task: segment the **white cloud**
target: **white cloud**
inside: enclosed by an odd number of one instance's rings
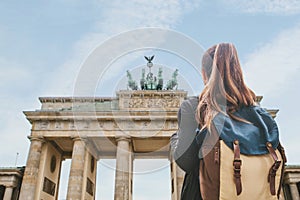
[[[288,15],[293,14],[300,13],[300,1],[298,0],[228,0],[224,0],[225,4],[228,4],[237,8],[240,12],[251,13],[270,13],[282,15]]]
[[[286,85],[285,85],[290,79],[290,77],[299,71],[300,65],[300,59],[299,55],[300,49],[300,26],[296,26],[296,27],[289,30],[285,30],[270,42],[264,45],[258,49],[247,58],[245,64],[247,79],[253,88],[260,93],[268,94],[281,93]]]
[[[123,1],[119,0],[107,1],[95,1],[101,11],[101,20],[95,22],[95,31],[87,33],[74,45],[74,51],[73,55],[58,71],[55,81],[49,89],[49,93],[55,94],[72,95],[72,88],[76,81],[76,76],[80,70],[80,66],[90,53],[100,44],[113,35],[126,31],[141,27],[149,27],[172,28],[179,22],[184,14],[195,8],[199,5],[199,1],[194,0],[189,2],[181,0],[167,0],[145,1]],[[112,75],[116,74],[122,69],[118,68],[119,71],[113,73]]]
[[[17,165],[24,165],[26,160],[29,141],[26,139],[26,135],[30,135],[30,126],[22,112],[24,110],[38,106],[37,101],[34,97],[36,93],[34,89],[36,87],[36,83],[38,79],[37,73],[29,67],[25,66],[16,60],[12,61],[0,56],[0,88],[1,92],[0,105],[1,114],[0,119],[0,140],[4,147],[1,151],[0,156],[2,158],[1,162],[1,166],[14,166],[16,153],[19,153]]]
[[[19,82],[21,80],[27,79],[30,77],[30,73],[27,69],[22,66],[21,67],[18,63],[9,61],[2,57],[0,57],[0,78],[1,82],[0,83],[0,87],[3,87],[8,86],[13,83]]]
[[[19,153],[17,165],[24,165],[27,157],[27,150],[29,146],[29,141],[25,136],[30,134],[30,125],[25,118],[22,112],[29,105],[25,98],[21,96],[16,97],[12,98],[12,96],[8,94],[4,94],[6,95],[1,96],[0,103],[0,108],[1,112],[0,121],[1,128],[0,133],[0,140],[3,148],[1,150],[0,154],[1,162],[1,166],[14,166],[17,152]]]
[[[130,1],[112,0],[114,1],[97,1],[101,6],[105,6],[106,8],[103,13],[103,17],[107,20],[102,21],[98,24],[104,32],[109,33],[116,33],[129,29],[127,28],[146,27],[159,27],[170,28],[177,24],[184,13],[190,10],[193,5],[193,9],[199,5],[199,1],[195,1],[195,0],[188,2],[181,0],[165,0],[143,1],[136,0]]]
[[[300,50],[300,25],[284,31],[271,41],[262,46],[248,57],[245,63],[245,75],[250,87],[253,88],[257,95],[264,95],[263,106],[269,108],[278,108],[279,110],[278,116],[276,119],[278,123],[280,131],[280,136],[282,140],[283,144],[286,148],[288,159],[288,163],[295,164],[299,163],[298,155],[299,155],[298,145],[296,141],[300,141],[300,136],[295,128],[300,120],[299,114],[300,110],[298,106],[300,95],[299,91],[300,85],[299,77],[300,75],[300,58],[299,54]]]

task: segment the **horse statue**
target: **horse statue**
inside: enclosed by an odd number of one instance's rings
[[[163,86],[163,80],[162,73],[162,69],[160,66],[158,73],[158,77],[157,75],[158,79],[157,77],[158,81],[158,83],[156,87],[156,90],[162,90]]]
[[[136,83],[132,78],[131,74],[130,73],[128,69],[127,71],[128,85],[128,87],[132,89],[133,90],[137,90],[138,88],[138,87]]]
[[[142,69],[142,79],[141,77],[140,82],[141,90],[145,90],[146,88],[146,84],[145,73],[145,69]]]
[[[177,79],[178,73],[178,69],[177,69],[173,72],[172,77],[172,79],[167,82],[166,89],[169,90],[174,90],[175,87],[175,90],[177,90],[178,84]]]
[[[150,71],[147,75],[146,79],[146,83],[145,88],[147,90],[155,90],[156,88],[156,77],[152,75],[154,74],[151,72]]]

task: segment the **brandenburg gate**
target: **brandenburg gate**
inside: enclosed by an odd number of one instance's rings
[[[133,159],[138,158],[170,158],[169,147],[170,136],[177,130],[177,111],[182,101],[187,98],[187,92],[179,90],[162,90],[158,91],[144,90],[124,90],[117,92],[117,98],[102,98],[98,97],[92,98],[85,97],[77,98],[58,97],[40,98],[42,105],[40,110],[23,112],[32,125],[31,135],[29,137],[31,143],[20,195],[20,199],[57,199],[62,161],[67,158],[72,158],[68,186],[67,199],[95,199],[96,175],[97,161],[101,159],[116,158],[115,189],[115,200],[132,200],[133,168]],[[172,199],[179,199],[180,192],[183,179],[183,173],[170,159]]]
[[[177,81],[178,69],[173,72],[172,79],[163,87],[162,68],[159,68],[157,78],[151,71],[153,56],[146,58],[149,71],[146,77],[145,69],[142,69],[142,77],[140,81],[140,89],[132,78],[131,73],[127,70],[128,85],[126,90],[116,91],[116,98],[90,97],[58,97],[40,98],[41,109],[34,111],[25,111],[25,115],[32,125],[30,138],[31,143],[21,188],[20,199],[25,200],[39,199],[48,200],[57,199],[62,161],[71,157],[71,164],[67,190],[67,200],[95,199],[97,161],[101,159],[116,159],[115,174],[115,185],[114,200],[131,200],[133,187],[133,159],[138,158],[170,158],[170,181],[172,193],[172,200],[179,200],[184,173],[173,161],[170,155],[169,141],[171,136],[177,129],[177,113],[180,105],[187,97],[187,91],[177,90]]]

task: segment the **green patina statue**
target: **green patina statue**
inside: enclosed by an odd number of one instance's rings
[[[128,85],[128,87],[132,89],[133,90],[137,90],[138,88],[138,87],[136,83],[132,78],[131,74],[130,73],[128,69],[127,71]]]
[[[156,89],[158,90],[162,90],[163,88],[163,80],[162,73],[162,69],[160,66],[158,73],[158,81]]]
[[[146,86],[145,72],[145,70],[143,67],[142,72],[142,79],[141,77],[140,82],[141,90],[144,90]]]
[[[145,71],[145,69],[142,69],[142,75],[140,81],[140,89],[143,90],[162,90],[163,88],[163,82],[162,71],[163,73],[162,67],[159,68],[157,77],[152,74],[151,69],[153,66],[152,60],[154,59],[154,55],[150,57],[148,57],[144,56],[147,61],[147,67],[149,68],[149,72],[146,76]],[[177,84],[178,69],[176,69],[172,76],[172,79],[168,81],[165,89],[170,90],[174,90],[174,88],[177,89],[178,83]],[[128,85],[128,89],[136,90],[139,88],[138,87],[135,81],[133,80],[131,75],[129,71],[127,70]]]
[[[177,90],[178,86],[177,78],[178,74],[178,69],[177,69],[173,72],[172,79],[167,82],[166,89],[169,90],[175,90],[173,89]]]

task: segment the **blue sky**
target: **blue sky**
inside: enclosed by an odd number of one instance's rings
[[[83,63],[93,51],[104,42],[121,33],[139,28],[150,27],[157,27],[175,31],[192,39],[205,49],[219,42],[231,42],[236,45],[248,85],[259,95],[263,95],[262,106],[268,108],[276,108],[280,109],[276,119],[279,125],[282,143],[286,148],[289,164],[300,164],[298,144],[300,140],[300,136],[296,127],[300,120],[299,114],[300,58],[300,0],[213,0],[209,1],[199,0],[159,0],[149,1],[91,0],[83,1],[77,0],[25,1],[5,0],[0,2],[0,87],[1,91],[0,106],[1,113],[0,120],[0,133],[1,147],[0,160],[1,166],[15,166],[16,152],[20,152],[16,165],[25,165],[29,146],[26,136],[30,134],[30,125],[25,118],[22,111],[39,109],[38,96],[73,96],[74,86]],[[147,51],[139,51],[131,57],[117,60],[110,75],[106,75],[106,81],[113,83],[117,80],[124,79],[124,69],[133,69],[144,64],[143,55],[153,53],[157,55],[154,61],[172,69],[176,65],[180,65],[181,69],[180,73],[183,80],[192,79],[188,73],[192,68],[184,61],[171,54],[161,52],[156,49]],[[158,182],[166,183],[169,170],[165,168],[159,172],[146,175],[137,175],[136,179],[140,184],[136,185],[134,191],[135,199],[169,199],[169,195],[165,192],[170,188],[162,185],[161,190],[149,196],[140,186],[150,184],[157,188]],[[108,169],[101,165],[103,179],[110,179],[114,172]],[[100,198],[105,199],[113,199],[103,184],[99,184],[102,188]],[[201,87],[194,81],[189,82],[195,95],[200,92]],[[96,95],[109,95],[109,91],[102,90],[101,81]],[[157,177],[157,182],[150,181],[150,177]],[[62,191],[60,199],[65,198]]]

